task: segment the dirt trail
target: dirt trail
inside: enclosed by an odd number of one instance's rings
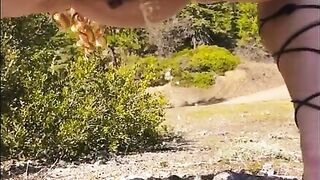
[[[259,92],[250,95],[234,98],[229,100],[221,103],[222,104],[235,104],[248,103],[265,101],[278,100],[285,100],[289,101],[290,100],[290,96],[286,86],[284,85],[282,85],[282,86]]]

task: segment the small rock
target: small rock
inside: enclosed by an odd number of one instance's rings
[[[183,179],[176,175],[173,175],[169,177],[164,179],[165,180],[183,180]]]
[[[259,171],[258,175],[265,176],[271,176],[275,174],[275,169],[274,171],[273,164],[271,163],[266,163],[266,165],[265,163],[260,171]]]
[[[95,162],[94,165],[97,166],[105,164],[104,163],[104,161],[103,160],[99,160]]]
[[[265,112],[264,115],[271,115],[271,112]]]
[[[218,174],[212,179],[215,180],[229,180],[230,176],[231,176],[230,173],[226,172],[223,172]]]
[[[240,177],[236,174],[231,172],[222,172],[218,174],[212,179],[215,180],[239,180],[242,178]]]
[[[57,167],[66,167],[67,165],[67,163],[65,161],[61,160],[59,160],[58,164],[57,162]]]
[[[74,161],[73,164],[78,166],[79,165],[82,163],[79,161]]]

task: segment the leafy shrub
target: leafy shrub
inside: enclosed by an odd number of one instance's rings
[[[257,11],[257,5],[253,3],[239,3],[237,6],[238,11],[237,14],[238,14],[236,22],[237,26],[237,35],[239,39],[240,44],[244,44],[248,43],[259,44],[261,40],[259,34]]]
[[[137,75],[139,79],[150,79],[150,86],[156,86],[163,85],[169,82],[169,80],[166,80],[164,74],[168,71],[170,71],[173,78],[173,84],[186,87],[192,86],[197,87],[204,88],[209,87],[213,85],[216,74],[223,75],[224,72],[234,69],[240,62],[239,58],[235,56],[230,52],[224,48],[219,47],[215,46],[199,46],[198,48],[193,50],[187,49],[181,51],[173,54],[170,58],[157,58],[153,56],[149,56],[142,58],[135,56],[128,58],[126,64],[132,68],[135,68]]]
[[[163,110],[165,102],[163,98],[146,93],[146,88],[148,84],[147,80],[134,81],[134,71],[127,68],[116,69],[110,66],[107,59],[101,58],[99,52],[89,56],[85,56],[74,47],[72,41],[65,35],[57,34],[57,30],[45,16],[34,16],[15,20],[1,21],[5,31],[1,36],[3,43],[1,43],[1,148],[1,155],[9,158],[18,157],[46,158],[50,159],[61,158],[67,160],[74,159],[93,151],[106,150],[110,152],[143,148],[157,142],[159,124],[165,119]],[[25,31],[15,31],[20,27],[20,23],[24,24],[26,28],[32,29],[39,34],[40,38],[33,34],[23,35]],[[42,32],[41,29],[48,29]]]
[[[142,58],[140,58],[136,56],[132,56],[127,59],[126,64],[130,69],[134,69],[135,71],[135,78],[138,80],[144,80],[149,82],[149,86],[153,86],[165,84],[166,83],[164,79],[162,74],[164,70],[160,67],[160,64],[157,58],[153,56],[149,56]]]
[[[224,48],[219,47],[215,46],[201,46],[199,47],[193,51],[190,61],[188,63],[187,69],[192,72],[214,72],[221,75],[225,72],[233,69],[240,63],[240,59]]]
[[[156,129],[163,120],[163,108],[164,102],[162,98],[158,97],[153,97],[145,92],[146,85],[144,81],[134,82],[133,77],[133,73],[120,69],[121,70],[110,69],[106,72],[98,71],[97,63],[98,59],[85,59],[80,57],[73,63],[68,71],[66,78],[59,82],[64,86],[55,90],[42,83],[51,75],[39,73],[39,76],[30,77],[30,81],[33,82],[32,89],[29,89],[30,84],[23,82],[23,89],[27,91],[21,98],[24,98],[21,105],[15,105],[9,102],[10,110],[7,112],[2,112],[2,127],[1,131],[4,144],[9,155],[13,155],[22,154],[26,156],[71,158],[75,158],[87,153],[100,150],[117,151],[126,148],[132,149],[154,143],[157,137],[157,133]]]
[[[214,85],[214,81],[215,75],[214,73],[209,73],[206,72],[202,73],[192,73],[193,84],[197,85],[196,86],[196,87],[203,88],[207,88],[213,85]]]
[[[191,73],[187,71],[185,71],[181,73],[180,76],[175,77],[173,82],[175,83],[173,84],[179,84],[179,86],[188,87],[208,88],[214,85],[215,73],[206,72],[198,73]]]

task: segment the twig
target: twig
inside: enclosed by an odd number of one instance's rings
[[[48,171],[52,170],[55,165],[59,162],[59,159],[57,159],[51,166],[51,167],[46,170]],[[37,173],[40,174],[40,172],[44,171],[44,169],[42,169]],[[45,175],[45,177],[48,177],[48,175]]]
[[[25,175],[25,179],[29,180],[28,179],[28,177],[29,165],[30,161],[27,161],[26,170]]]

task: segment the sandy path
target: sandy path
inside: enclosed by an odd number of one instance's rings
[[[262,101],[281,100],[290,100],[290,96],[288,91],[285,85],[281,85],[283,86],[278,87],[263,91],[258,92],[247,96],[243,96],[231,99],[227,101],[220,103],[221,104],[236,104],[249,103]]]

